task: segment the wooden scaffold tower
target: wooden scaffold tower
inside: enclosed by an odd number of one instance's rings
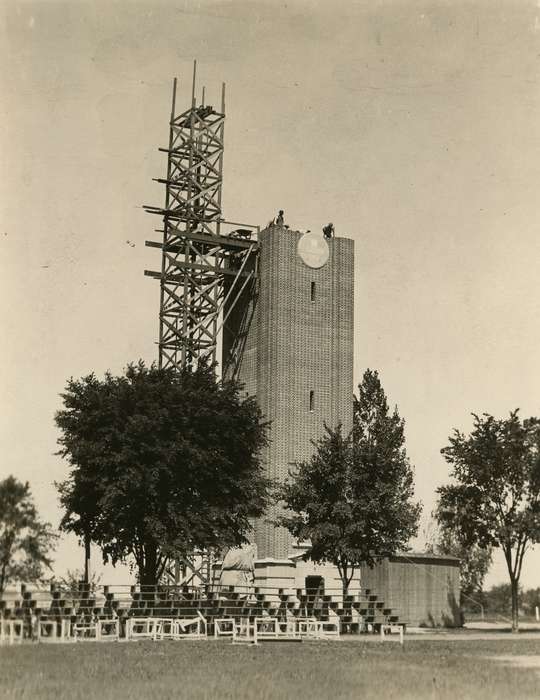
[[[146,241],[147,246],[161,249],[161,272],[145,270],[146,275],[160,280],[159,339],[159,367],[180,369],[187,366],[196,366],[200,360],[215,362],[219,334],[243,291],[256,280],[257,272],[257,227],[225,221],[222,215],[222,193],[225,109],[225,87],[223,83],[220,110],[205,104],[204,87],[199,105],[196,99],[196,65],[194,65],[191,102],[191,107],[180,114],[175,113],[177,80],[174,81],[168,148],[159,148],[167,154],[167,174],[165,178],[155,178],[166,190],[164,207],[145,206],[146,211],[162,217],[164,228],[155,230],[163,234],[162,242]]]
[[[161,249],[161,271],[145,271],[145,275],[158,279],[160,283],[159,332],[159,367],[180,370],[185,367],[196,367],[200,361],[214,363],[217,358],[218,338],[241,295],[257,280],[258,227],[225,221],[222,215],[222,198],[225,104],[225,85],[222,86],[221,105],[219,109],[205,103],[205,89],[199,104],[196,98],[196,62],[193,71],[191,107],[176,115],[177,80],[174,78],[168,147],[158,149],[167,154],[167,173],[165,178],[154,178],[165,186],[165,207],[145,206],[145,210],[162,218],[163,227],[155,231],[162,234],[162,242],[146,241],[147,246]],[[195,552],[190,556],[176,563],[175,571],[169,573],[177,584],[211,584],[212,556],[207,552]]]

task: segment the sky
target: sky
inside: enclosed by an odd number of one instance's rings
[[[540,415],[540,327],[539,262],[540,108],[540,1],[416,2],[224,2],[9,2],[0,6],[0,153],[0,403],[0,479],[10,474],[29,481],[41,516],[57,526],[61,515],[53,482],[67,478],[68,466],[56,453],[58,436],[53,419],[66,379],[109,369],[118,374],[129,361],[157,359],[158,284],[142,274],[159,266],[159,252],[144,246],[159,221],[143,212],[142,204],[162,205],[165,193],[151,178],[165,175],[165,156],[156,149],[166,145],[173,76],[179,77],[178,107],[188,106],[193,58],[198,62],[199,87],[206,86],[207,103],[218,105],[222,80],[227,84],[223,203],[226,219],[264,225],[282,208],[290,227],[315,230],[333,220],[337,234],[355,239],[355,385],[367,367],[378,370],[389,399],[406,421],[407,450],[416,471],[416,495],[424,504],[423,528],[435,503],[435,488],[448,481],[448,466],[439,453],[454,428],[471,429],[471,412],[502,416],[519,407],[523,416]],[[56,554],[56,573],[82,567],[84,554],[73,537],[64,537]],[[540,586],[540,546],[524,562],[523,586]],[[497,556],[486,585],[506,581],[503,560]],[[119,582],[127,572],[106,569],[102,581]]]

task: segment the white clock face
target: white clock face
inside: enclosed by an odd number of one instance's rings
[[[311,268],[320,268],[325,265],[329,257],[329,246],[322,233],[311,232],[303,235],[298,244],[297,252],[300,257],[307,266]]]

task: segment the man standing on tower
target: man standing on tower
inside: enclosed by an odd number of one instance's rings
[[[330,239],[334,237],[334,227],[333,223],[330,223],[323,227],[323,232],[324,236],[326,239]]]

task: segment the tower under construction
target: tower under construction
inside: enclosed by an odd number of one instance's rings
[[[334,235],[332,224],[319,232],[300,232],[288,227],[282,211],[262,232],[257,226],[226,222],[222,212],[225,93],[223,85],[219,108],[206,103],[203,89],[201,99],[197,99],[194,68],[190,108],[176,114],[176,79],[174,83],[168,147],[161,149],[167,156],[167,175],[156,180],[166,186],[164,207],[146,206],[146,210],[161,217],[161,241],[147,241],[147,245],[161,250],[161,270],[144,273],[160,280],[159,333],[159,366],[179,369],[205,361],[217,361],[219,347],[222,376],[241,380],[248,395],[255,396],[266,420],[271,423],[270,442],[261,455],[268,478],[281,482],[315,451],[314,442],[324,435],[324,425],[334,429],[340,422],[347,433],[353,426],[353,371],[354,241]],[[409,554],[386,558],[375,570],[359,566],[349,587],[349,592],[360,591],[360,581],[384,592],[386,602],[406,612],[408,620],[444,620],[452,616],[452,601],[460,598],[457,561]],[[253,522],[251,570],[255,585],[271,590],[276,602],[289,597],[284,592],[309,589],[342,591],[337,567],[302,560],[309,543],[295,542],[286,530],[275,525],[280,505],[273,505],[263,518]],[[211,581],[212,561],[201,551],[182,564],[191,572],[180,577],[183,583]],[[215,565],[220,581],[226,565]]]
[[[347,431],[352,425],[353,347],[353,240],[323,236],[323,232],[302,234],[288,228],[282,216],[262,231],[259,227],[225,222],[222,212],[225,94],[223,85],[219,110],[205,101],[204,94],[198,102],[194,67],[190,108],[176,115],[176,79],[174,83],[168,147],[161,150],[167,154],[167,176],[155,180],[165,185],[165,206],[144,208],[162,219],[162,242],[147,241],[148,246],[161,249],[161,270],[144,273],[160,280],[159,345],[159,366],[179,369],[204,360],[217,360],[217,349],[221,340],[221,369],[223,376],[240,379],[247,393],[256,397],[266,420],[272,423],[270,444],[262,456],[268,477],[283,481],[298,462],[309,457],[314,449],[312,442],[322,436],[325,423],[332,428],[341,422]],[[294,554],[294,543],[284,529],[273,525],[277,510],[273,509],[254,524],[253,538],[258,558],[286,559]]]

